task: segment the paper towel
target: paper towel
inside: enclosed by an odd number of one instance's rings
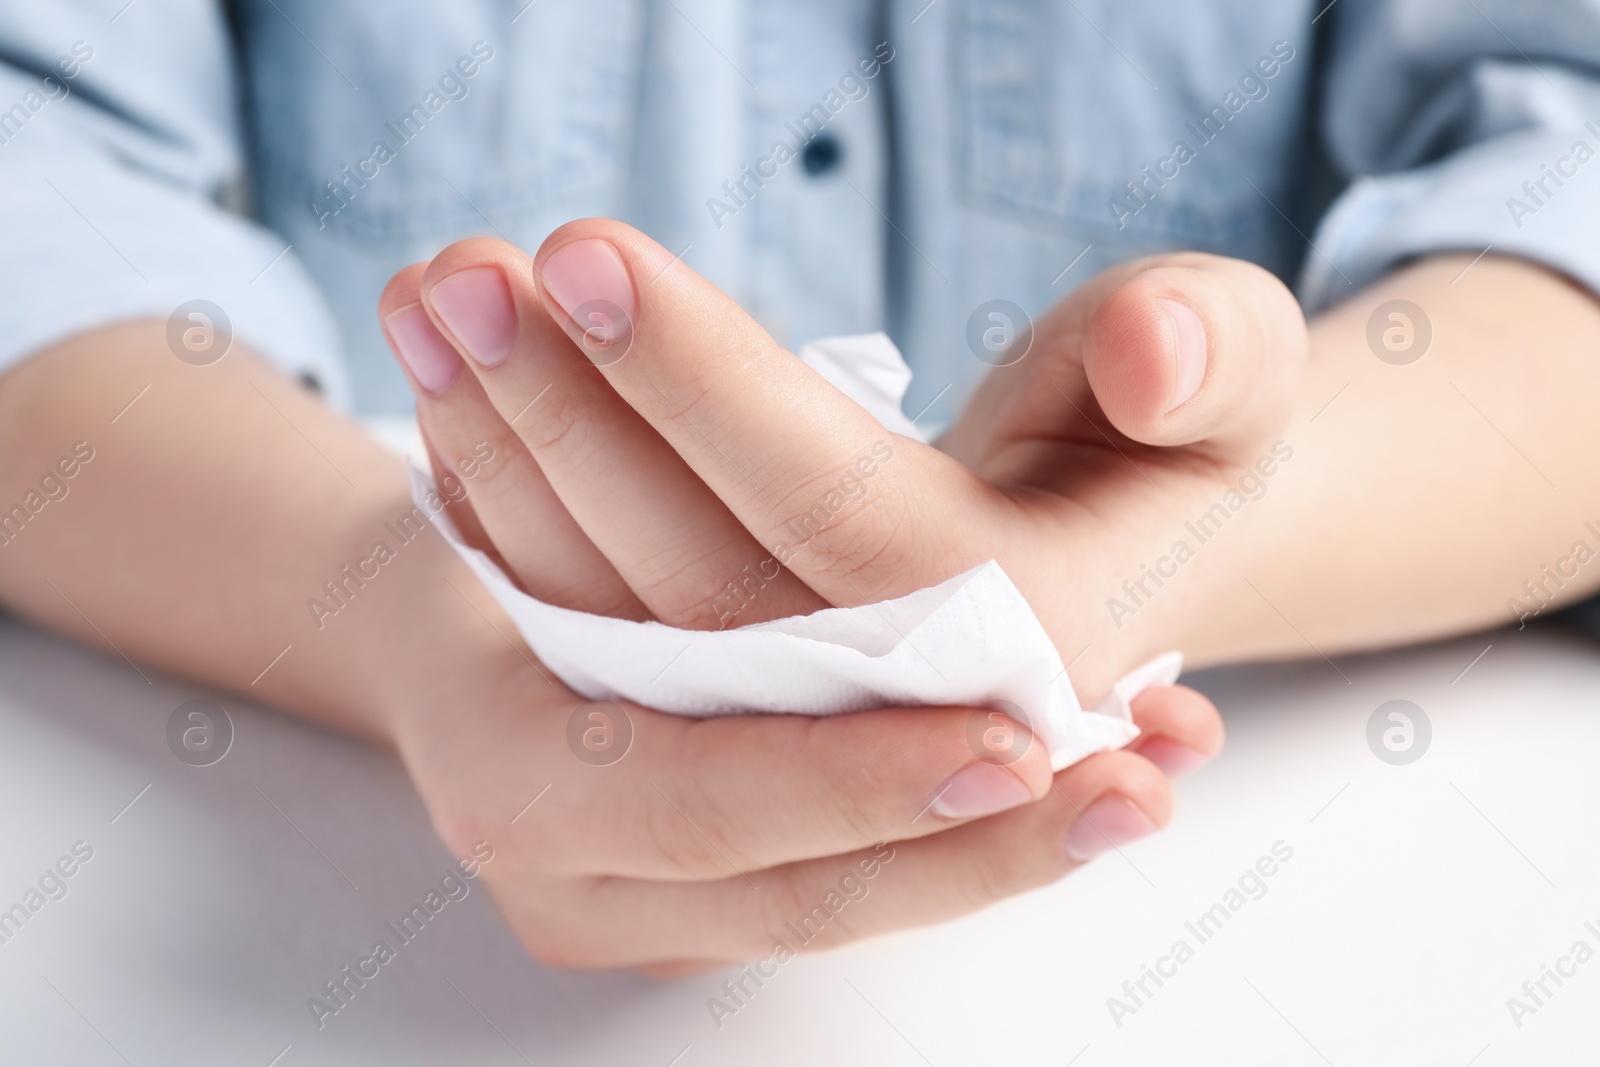
[[[447,514],[439,512],[433,522],[512,618],[527,643],[555,675],[587,700],[628,700],[660,711],[703,716],[755,711],[824,715],[895,705],[955,705],[994,708],[1021,719],[1047,746],[1057,771],[1095,752],[1121,747],[1138,735],[1128,704],[1147,686],[1172,684],[1181,670],[1181,655],[1169,652],[1131,672],[1092,710],[1082,709],[1057,650],[1020,592],[994,560],[935,585],[896,599],[854,608],[840,608],[722,631],[689,631],[654,622],[637,622],[586,614],[546,603],[524,593],[489,557],[465,544]],[[892,431],[920,441],[923,437],[899,406],[912,374],[885,334],[819,340],[802,348],[798,356]],[[431,476],[412,468],[412,493],[419,506],[435,490]]]

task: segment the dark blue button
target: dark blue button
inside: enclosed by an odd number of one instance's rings
[[[822,133],[810,140],[804,147],[801,158],[803,167],[806,173],[814,177],[819,176],[838,167],[842,158],[842,148],[838,140],[828,133]]]

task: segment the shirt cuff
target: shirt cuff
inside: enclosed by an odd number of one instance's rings
[[[1437,163],[1398,174],[1360,178],[1336,199],[1318,227],[1299,280],[1299,296],[1308,316],[1350,296],[1406,260],[1428,254],[1448,252],[1490,253],[1527,258],[1565,274],[1600,294],[1600,245],[1593,240],[1593,199],[1600,191],[1600,122],[1564,132],[1541,130],[1507,135],[1466,148]]]
[[[336,325],[312,279],[280,237],[188,191],[88,151],[39,154],[0,169],[0,202],[7,205],[6,237],[0,252],[0,371],[41,349],[79,333],[119,321],[152,317],[169,322],[168,336],[176,357],[195,363],[215,362],[224,330],[231,332],[230,347],[245,347],[292,376],[310,379],[335,405],[346,405],[348,395]],[[206,321],[214,332],[208,351]],[[197,309],[205,319],[189,317]]]

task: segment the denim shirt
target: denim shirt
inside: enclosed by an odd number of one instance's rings
[[[1524,255],[1599,289],[1600,3],[1595,0],[1216,0],[1179,4],[1139,0],[315,0],[62,0],[0,7],[0,365],[98,324],[136,317],[171,319],[176,353],[193,307],[209,308],[207,322],[362,413],[404,413],[412,399],[376,328],[374,302],[390,273],[468,234],[498,235],[531,250],[563,220],[601,214],[632,222],[732,295],[788,347],[821,335],[888,329],[919,374],[906,408],[932,422],[951,418],[992,357],[988,346],[1110,264],[1160,250],[1199,249],[1257,261],[1292,283],[1309,313],[1345,298],[1407,258],[1447,250]]]

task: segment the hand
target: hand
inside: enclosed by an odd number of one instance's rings
[[[567,723],[594,710],[617,720],[616,706],[586,704],[515,653],[503,651],[441,670],[438,693],[418,693],[396,728],[397,742],[445,842],[462,854],[482,838],[498,849],[483,873],[515,930],[541,959],[568,966],[643,966],[655,972],[766,953],[847,878],[872,890],[798,951],[951,917],[1063,875],[1087,859],[1166,824],[1171,787],[1153,759],[1181,770],[1220,748],[1221,724],[1209,702],[1180,686],[1150,691],[1134,704],[1145,752],[1102,753],[1052,777],[1041,745],[1007,768],[978,758],[966,741],[971,709],[888,709],[832,718],[745,716],[698,721],[628,706],[634,737],[628,755],[612,766],[588,765],[567,749]],[[700,580],[736,573],[759,547],[698,478],[658,461],[673,454],[614,394],[552,322],[533,291],[526,256],[495,242],[466,242],[396,276],[380,301],[387,332],[409,370],[438,468],[446,471],[486,438],[498,457],[473,480],[471,505],[456,516],[531,592],[575,608],[714,625]],[[815,593],[797,581],[763,589],[760,608],[774,615],[821,605]],[[466,375],[457,350],[482,354]]]
[[[1091,859],[1168,823],[1172,799],[1166,776],[1144,757],[1127,751],[1098,754],[1052,777],[1041,744],[1006,768],[977,760],[967,741],[970,710],[957,708],[888,709],[831,717],[752,715],[697,720],[626,706],[633,739],[624,757],[609,766],[584,762],[569,746],[568,723],[576,716],[585,728],[623,729],[622,708],[582,701],[493,634],[471,654],[439,663],[432,688],[412,692],[393,725],[396,746],[447,848],[462,857],[486,840],[495,852],[479,875],[529,953],[561,968],[633,967],[664,976],[713,964],[767,957],[780,941],[795,952],[835,947],[878,934],[952,919],[1011,895],[1055,881]],[[1151,691],[1135,704],[1136,720],[1152,736],[1194,752],[1221,744],[1214,709],[1195,693],[1177,687]]]
[[[1238,261],[1194,254],[1143,261],[1110,271],[1058,306],[1039,325],[1026,358],[993,376],[939,450],[894,435],[779,346],[733,302],[647,238],[616,222],[589,220],[562,227],[545,242],[532,276],[520,252],[494,242],[465,242],[436,259],[427,279],[493,278],[498,301],[517,303],[491,338],[476,304],[456,308],[457,341],[487,355],[472,362],[478,386],[449,401],[453,423],[515,426],[552,492],[622,577],[584,575],[590,591],[631,585],[661,619],[683,625],[715,625],[714,603],[730,580],[776,561],[785,567],[737,619],[740,624],[830,605],[851,606],[906,595],[994,558],[1002,564],[1052,636],[1085,703],[1095,702],[1118,676],[1171,645],[1208,602],[1180,568],[1201,546],[1186,524],[1214,533],[1292,450],[1273,441],[1287,415],[1306,354],[1305,322],[1291,296],[1269,273]],[[504,553],[538,541],[509,522],[488,534]],[[441,433],[442,401],[423,396],[423,421]]]
[[[1284,428],[1299,393],[1308,351],[1306,320],[1291,293],[1267,271],[1247,262],[1195,252],[1145,258],[1107,270],[1058,303],[1016,342],[1026,355],[992,370],[938,447],[987,481],[1017,490],[1038,489],[1076,505],[1060,514],[1063,538],[1037,546],[1046,555],[1070,544],[1070,562],[1080,568],[1067,587],[1082,589],[1096,625],[1073,635],[1087,653],[1074,680],[1117,676],[1158,649],[1185,646],[1196,629],[1220,626],[1223,613],[1215,574],[1185,573],[1185,564],[1241,509],[1268,492],[1268,480],[1294,451],[1276,436]],[[1069,630],[1072,604],[1059,594],[1040,605],[1052,625]]]

